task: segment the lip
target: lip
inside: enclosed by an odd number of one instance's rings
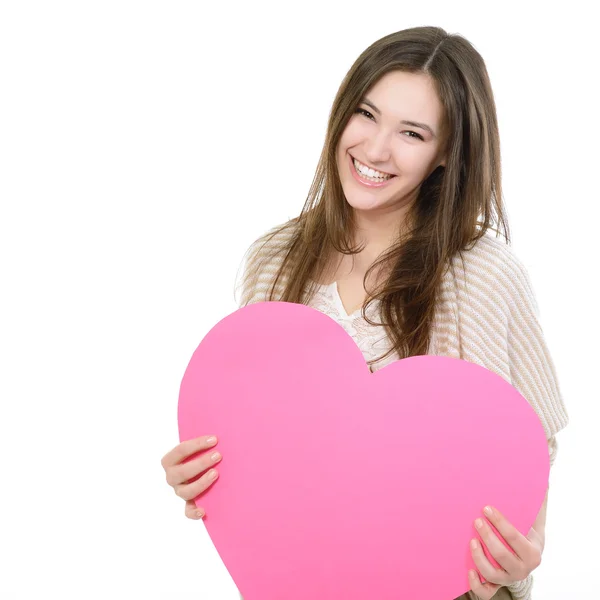
[[[388,179],[380,183],[363,180],[359,175],[356,170],[354,166],[354,158],[349,154],[350,168],[351,172],[355,180],[365,187],[375,188],[379,188],[384,187],[390,183],[396,176],[395,175]]]

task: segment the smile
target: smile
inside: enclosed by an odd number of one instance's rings
[[[350,164],[350,168],[353,176],[358,182],[367,187],[374,188],[378,188],[386,186],[396,175],[384,173],[370,169],[349,155]],[[356,168],[363,170],[363,172],[359,172]]]

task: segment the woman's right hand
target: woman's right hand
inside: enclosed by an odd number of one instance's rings
[[[211,467],[222,459],[219,452],[206,452],[217,444],[216,436],[202,436],[182,442],[165,455],[160,462],[165,470],[167,483],[174,488],[175,494],[186,501],[185,510],[185,515],[189,518],[196,520],[205,517],[205,510],[196,506],[194,499],[210,487],[218,477],[218,472]],[[193,459],[185,462],[187,458],[199,452],[203,453]],[[204,475],[194,480],[200,474]]]

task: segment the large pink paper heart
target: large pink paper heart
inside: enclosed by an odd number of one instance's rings
[[[180,440],[216,433],[223,459],[219,466],[220,478],[196,503],[207,510],[205,522],[208,533],[245,600],[396,600],[400,599],[450,600],[469,590],[468,569],[474,567],[469,548],[470,538],[479,537],[472,523],[487,503],[498,508],[526,536],[540,509],[548,486],[549,460],[545,432],[534,410],[515,388],[499,376],[478,365],[450,357],[422,356],[399,360],[371,374],[358,347],[337,322],[309,306],[284,302],[263,302],[247,306],[227,316],[211,329],[194,353],[181,384],[178,413]]]

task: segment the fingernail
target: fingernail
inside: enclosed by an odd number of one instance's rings
[[[217,471],[213,469],[209,473],[209,478],[212,479],[216,479],[217,475]]]
[[[202,518],[204,517],[205,513],[201,511],[197,511],[197,517]]]
[[[474,540],[471,540],[471,547],[473,550],[477,549],[477,544],[476,540],[472,539]]]
[[[210,458],[214,462],[218,461],[221,457],[220,453],[218,452],[216,452],[212,454]]]
[[[487,516],[491,516],[493,515],[493,511],[492,511],[491,507],[487,506],[484,508],[484,512]]]
[[[211,436],[213,437],[209,437],[206,441],[206,443],[211,445],[215,443],[217,441],[215,436]]]
[[[482,519],[478,518],[475,522],[475,526],[478,528],[481,528],[483,526],[483,522]]]

